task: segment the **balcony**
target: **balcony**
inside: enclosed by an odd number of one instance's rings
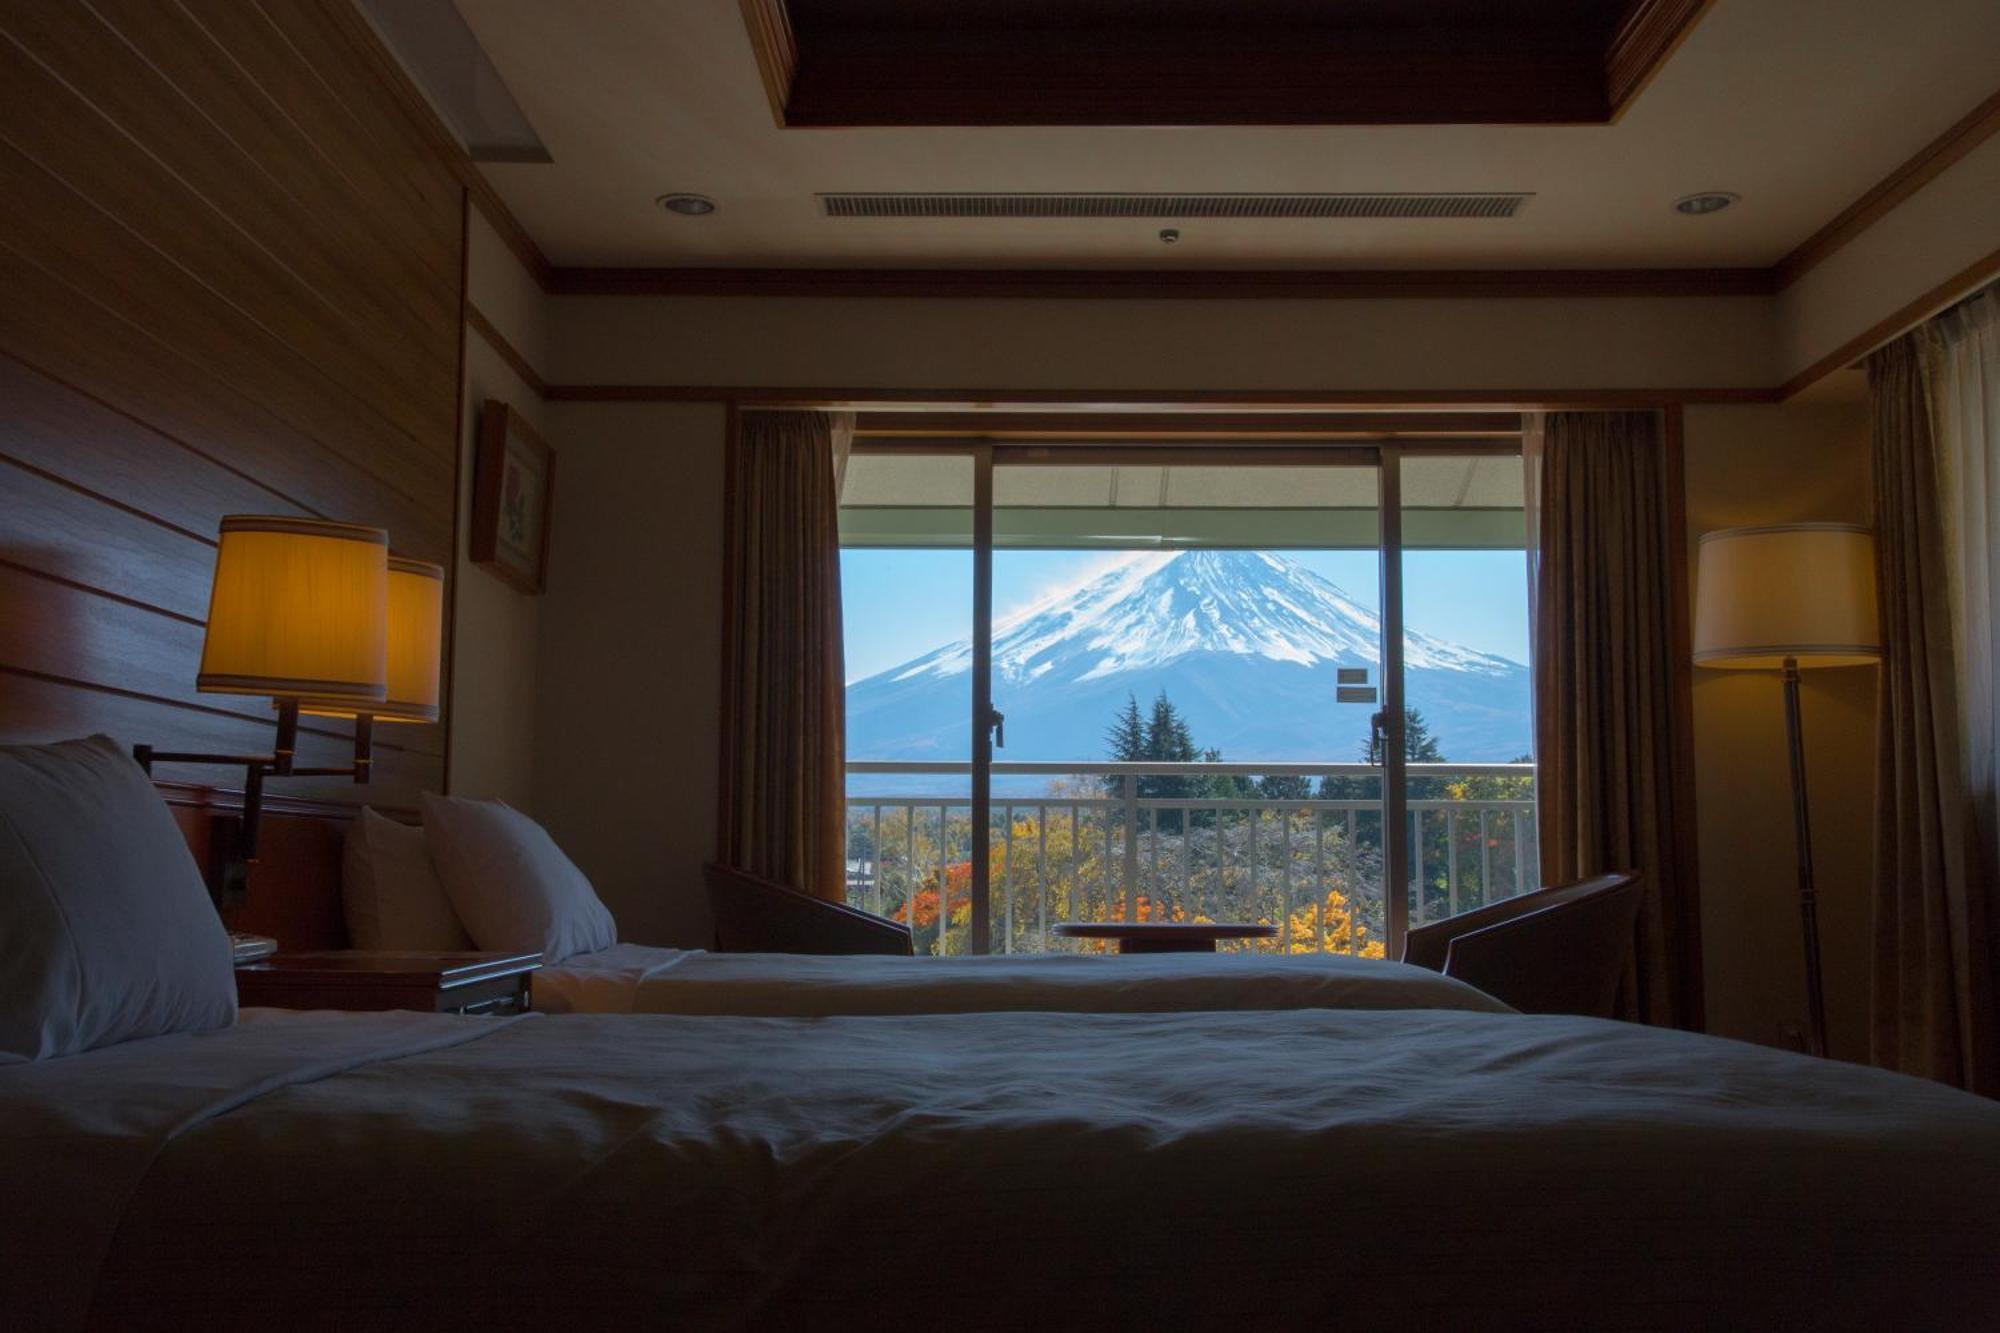
[[[990,862],[993,949],[997,952],[1095,951],[1099,944],[1057,939],[1050,927],[1064,920],[1247,920],[1275,924],[1276,939],[1238,943],[1245,950],[1383,955],[1387,938],[1382,854],[1381,767],[1357,763],[1164,763],[994,762]],[[969,762],[857,761],[850,763],[846,832],[848,902],[912,925],[918,952],[948,954],[966,951],[971,899]],[[1408,764],[1409,921],[1416,926],[1534,888],[1538,860],[1533,764]]]

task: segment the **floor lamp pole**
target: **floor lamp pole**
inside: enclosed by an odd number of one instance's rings
[[[1795,830],[1797,876],[1802,924],[1807,987],[1809,1052],[1814,1056],[1826,1056],[1826,1032],[1823,985],[1805,769],[1797,658],[1787,656],[1782,667]]]

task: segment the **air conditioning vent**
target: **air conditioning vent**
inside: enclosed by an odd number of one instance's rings
[[[1387,219],[1508,218],[1532,195],[1525,193],[1470,194],[818,194],[825,216],[847,218],[993,218],[1016,219],[1065,218],[1153,219],[1227,218],[1312,219],[1332,218]]]

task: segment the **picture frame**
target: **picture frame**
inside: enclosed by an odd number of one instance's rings
[[[482,405],[475,461],[469,549],[470,560],[524,593],[539,595],[546,586],[548,545],[553,503],[554,451],[504,400],[488,399]]]

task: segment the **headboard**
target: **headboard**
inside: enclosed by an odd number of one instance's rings
[[[343,841],[357,808],[337,803],[285,797],[267,791],[259,835],[259,862],[251,876],[244,904],[221,912],[230,929],[271,936],[287,951],[347,948],[348,943],[340,894]],[[241,792],[174,782],[156,782],[200,866],[207,867],[211,849],[219,846],[217,821],[241,814]],[[382,810],[386,816],[414,819],[414,812]]]

